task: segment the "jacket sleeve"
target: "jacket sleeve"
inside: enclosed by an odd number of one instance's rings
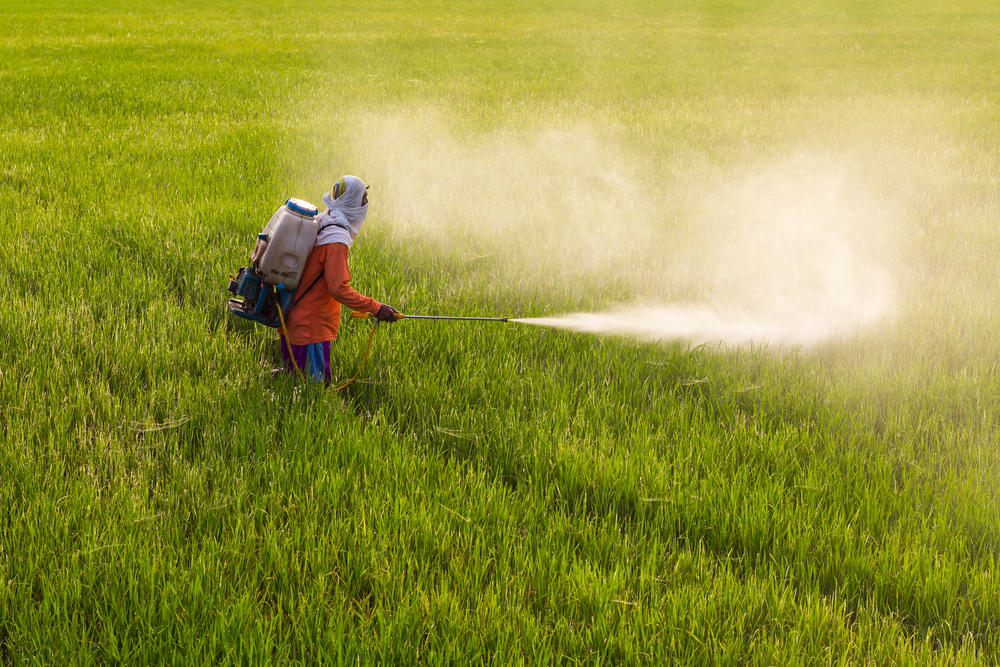
[[[364,296],[350,286],[351,278],[348,263],[348,247],[342,243],[331,244],[324,268],[324,273],[329,293],[335,300],[353,310],[361,312],[376,313],[382,305],[372,298]]]

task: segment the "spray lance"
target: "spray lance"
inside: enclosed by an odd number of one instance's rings
[[[473,317],[451,316],[406,315],[397,312],[396,315],[397,319],[412,319],[435,320],[450,320],[473,321],[493,321],[505,323],[509,321],[508,317]],[[363,312],[352,312],[352,318],[369,318],[372,314]]]

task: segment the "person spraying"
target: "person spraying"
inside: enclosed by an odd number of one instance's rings
[[[323,198],[327,209],[316,218],[319,225],[315,244],[305,263],[294,307],[288,312],[285,324],[287,335],[279,330],[282,360],[285,368],[293,372],[297,368],[313,381],[327,383],[331,380],[330,359],[331,342],[337,338],[342,305],[358,312],[369,313],[381,322],[391,323],[397,321],[398,311],[356,291],[350,284],[349,249],[359,233],[366,217],[369,203],[366,184],[358,177],[345,174]]]
[[[291,197],[276,211],[255,241],[249,264],[230,277],[228,291],[234,296],[227,301],[228,311],[234,316],[278,330],[280,350],[284,368],[319,382],[329,383],[331,343],[337,338],[342,305],[349,306],[356,318],[375,317],[380,322],[391,323],[403,318],[419,320],[509,321],[508,317],[484,317],[402,314],[391,307],[361,294],[351,287],[348,257],[350,247],[360,231],[368,210],[367,185],[359,178],[345,174],[323,198],[327,208],[322,214],[309,202]],[[363,359],[355,376],[335,389],[344,389],[356,380],[368,358],[376,327],[371,330]]]

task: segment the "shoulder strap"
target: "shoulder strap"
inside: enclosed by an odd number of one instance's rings
[[[293,299],[292,303],[287,310],[291,311],[294,307],[301,299],[305,294],[309,292],[324,275],[324,269],[321,269],[320,273],[317,276],[309,285],[306,289],[296,294],[295,298]]]

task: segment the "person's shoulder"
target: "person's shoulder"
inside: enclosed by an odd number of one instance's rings
[[[329,244],[318,244],[314,246],[314,247],[309,257],[314,257],[320,260],[324,259],[329,253]]]
[[[340,241],[328,243],[316,247],[315,251],[318,256],[319,261],[324,263],[335,262],[339,263],[346,260],[348,256],[348,246]]]
[[[327,243],[317,247],[326,249],[326,252],[330,254],[336,253],[337,254],[348,254],[349,246],[341,241],[335,241],[333,242]]]

